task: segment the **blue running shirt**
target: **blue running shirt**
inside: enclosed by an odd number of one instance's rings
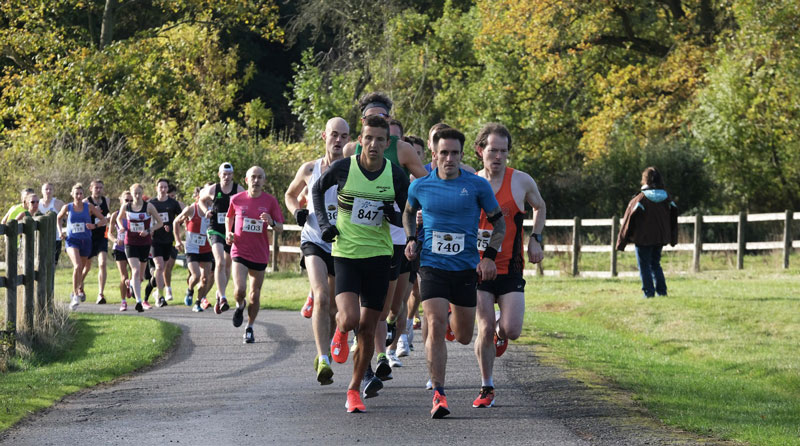
[[[450,180],[444,180],[438,177],[438,169],[434,169],[432,173],[411,183],[408,194],[408,202],[411,206],[422,209],[424,225],[424,236],[421,254],[421,265],[451,271],[458,271],[476,268],[480,260],[477,248],[477,231],[482,209],[488,214],[499,207],[491,185],[483,178],[460,169],[460,177]]]

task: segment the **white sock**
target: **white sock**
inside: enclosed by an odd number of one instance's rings
[[[252,324],[248,324],[247,328],[250,329],[254,328],[253,327],[253,326]]]
[[[236,308],[238,309],[244,307],[243,303],[241,306],[240,304],[237,300],[236,304]]]
[[[321,355],[319,356],[319,360],[320,362],[324,361],[326,364],[330,364],[330,363],[329,359],[327,355]]]
[[[493,382],[493,378],[491,377],[487,379],[483,379],[482,377],[482,387],[494,387]]]
[[[166,287],[166,294],[167,296],[171,296],[172,295],[172,291],[171,287],[167,286],[169,287]]]

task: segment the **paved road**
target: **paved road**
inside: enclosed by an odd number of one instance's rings
[[[242,345],[242,330],[231,326],[231,312],[218,316],[209,311],[197,315],[179,304],[165,308],[149,310],[145,315],[180,325],[184,332],[176,349],[163,361],[138,374],[72,395],[47,410],[28,418],[0,436],[0,444],[16,445],[109,444],[299,444],[397,444],[612,445],[687,445],[702,442],[687,435],[668,430],[631,411],[612,406],[581,385],[565,378],[559,370],[541,365],[530,349],[513,344],[496,364],[497,406],[489,409],[472,409],[471,404],[481,383],[472,347],[448,343],[447,395],[452,415],[444,420],[430,420],[431,392],[423,389],[427,376],[421,346],[396,370],[379,397],[366,400],[367,414],[347,414],[344,407],[346,387],[353,363],[334,364],[334,385],[319,386],[311,369],[314,353],[310,323],[296,312],[261,311],[255,330],[256,344]],[[116,313],[116,306],[81,305],[80,311]],[[143,317],[129,313],[122,317]]]

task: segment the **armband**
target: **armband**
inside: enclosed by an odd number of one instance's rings
[[[532,238],[537,241],[541,246],[542,244],[543,238],[541,234],[533,233],[531,234],[531,238]]]
[[[413,236],[407,236],[406,243],[407,244],[412,241],[416,242],[418,241],[417,237],[412,235]]]
[[[497,250],[491,247],[487,247],[484,252],[483,257],[483,258],[487,258],[490,259],[494,261],[497,255]]]
[[[493,223],[503,217],[503,213],[501,212],[499,212],[493,216],[489,217],[487,217],[489,223]]]

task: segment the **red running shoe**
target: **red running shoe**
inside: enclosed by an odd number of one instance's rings
[[[341,332],[338,328],[335,332],[331,345],[331,355],[334,361],[338,363],[344,363],[347,361],[349,353],[348,336],[348,332]]]
[[[347,397],[346,408],[348,413],[357,413],[366,412],[365,406],[362,401],[358,390],[347,390]]]
[[[494,339],[496,350],[496,357],[499,357],[503,355],[503,354],[506,350],[508,345],[508,341],[505,339],[499,338],[499,337],[495,331],[494,338]]]
[[[303,306],[301,310],[301,312],[302,316],[306,318],[312,318],[314,300],[313,302],[313,296],[309,295],[307,298],[307,300]]]
[[[203,310],[207,309],[210,305],[210,303],[206,297],[203,297],[200,302],[200,306]]]
[[[485,408],[492,407],[494,403],[494,391],[492,387],[485,386],[481,388],[479,396],[474,400],[473,405],[474,408]]]
[[[433,406],[431,412],[431,419],[440,419],[450,414],[450,413],[445,396],[436,391],[435,390],[433,400]]]
[[[454,341],[455,339],[455,335],[451,328],[449,321],[451,315],[451,311],[449,307],[448,310],[448,322],[446,327],[445,338],[448,341]]]

